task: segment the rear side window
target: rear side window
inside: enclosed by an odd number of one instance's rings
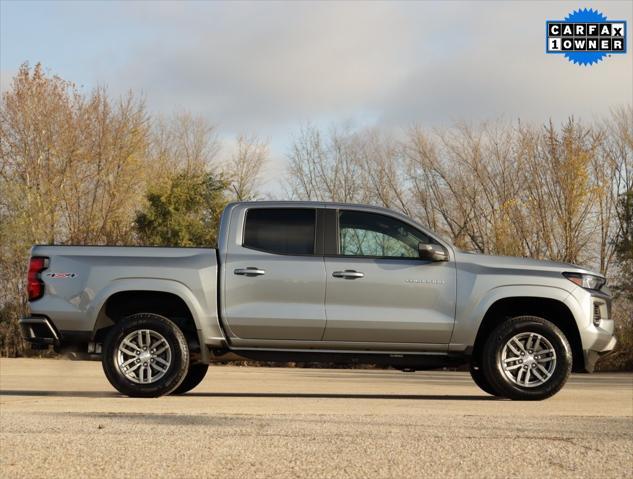
[[[288,208],[257,208],[247,211],[243,246],[245,247],[278,254],[299,255],[313,255],[315,250],[315,225],[316,209]]]

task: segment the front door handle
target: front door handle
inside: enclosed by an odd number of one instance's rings
[[[237,275],[241,275],[251,277],[260,276],[265,274],[265,270],[260,269],[256,267],[249,267],[245,268],[239,268],[234,270],[234,274]]]
[[[336,278],[353,279],[359,279],[364,277],[364,273],[358,271],[352,270],[345,270],[343,271],[336,271],[332,273],[332,276]]]

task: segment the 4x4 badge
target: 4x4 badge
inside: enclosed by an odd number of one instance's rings
[[[78,273],[63,272],[61,273],[49,272],[44,275],[48,278],[55,279],[66,279],[75,278],[79,276]]]

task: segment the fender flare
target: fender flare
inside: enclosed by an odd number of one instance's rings
[[[93,325],[93,335],[105,315],[105,304],[114,294],[132,291],[143,291],[172,294],[181,299],[189,309],[196,327],[201,345],[207,344],[213,340],[224,341],[224,336],[217,315],[217,304],[209,305],[206,311],[193,292],[184,284],[174,280],[150,278],[124,278],[114,280],[96,294],[87,312],[88,317]]]
[[[461,351],[474,346],[476,338],[484,318],[487,313],[494,304],[501,300],[515,298],[524,298],[529,297],[552,300],[562,303],[571,313],[578,327],[578,318],[582,316],[579,306],[569,291],[565,289],[553,286],[529,285],[506,285],[493,288],[488,291],[480,302],[471,306],[467,304],[463,305],[458,309],[452,338],[449,350],[454,351]]]

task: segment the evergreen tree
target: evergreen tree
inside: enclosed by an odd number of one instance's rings
[[[191,174],[179,173],[164,185],[150,189],[146,195],[148,205],[136,214],[135,227],[141,244],[156,246],[215,246],[217,239],[217,229],[221,212],[226,204],[225,191],[227,186],[224,180],[215,177],[209,173]]]

